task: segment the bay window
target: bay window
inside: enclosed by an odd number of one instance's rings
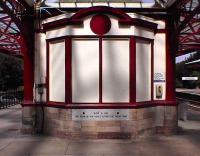
[[[79,37],[73,36],[75,37],[67,37],[63,39],[48,41],[48,61],[47,65],[48,69],[48,101],[51,102],[67,103],[72,104],[97,104],[101,103],[106,104],[131,103],[148,101],[152,100],[152,46],[152,40],[135,39],[133,36],[121,37]]]

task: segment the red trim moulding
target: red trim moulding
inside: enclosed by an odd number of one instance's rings
[[[107,38],[127,38],[134,37],[135,39],[139,39],[150,42],[154,40],[152,39],[139,36],[131,35],[105,35],[101,36],[95,35],[70,35],[68,36],[69,35],[65,36],[59,37],[48,39],[45,40],[48,42],[60,40],[63,40],[67,38],[84,38],[88,39],[93,38],[100,38],[98,37]]]
[[[35,57],[29,56],[31,55],[27,53],[29,52],[24,52],[24,103],[28,103],[32,101],[33,101],[33,86],[34,82],[33,77],[34,79],[33,58]]]
[[[154,41],[152,41],[151,44],[151,99],[153,102],[154,98]]]
[[[24,104],[27,104],[33,101],[33,93],[34,77],[34,54],[30,52],[32,52],[32,50],[29,51],[27,48],[25,43],[24,40],[20,41],[22,42],[23,46],[21,46],[21,51],[23,55],[24,59],[24,73],[23,77],[24,81]]]
[[[103,82],[102,82],[103,80],[102,75],[103,77],[102,71],[103,73],[103,68],[102,70],[103,66],[103,60],[101,59],[103,59],[102,44],[103,44],[102,39],[103,41],[102,37],[99,37],[99,103],[102,103],[102,95],[103,97],[102,89],[103,85],[102,87]]]
[[[130,91],[129,97],[130,95],[130,102],[133,103],[131,102],[136,102],[136,41],[134,37],[130,37],[130,74],[129,72],[130,76],[130,83],[129,85],[130,89],[129,93]]]
[[[170,29],[173,27],[172,24],[169,23],[169,21],[166,22],[166,27],[168,28],[166,34],[165,32],[166,36],[165,35],[166,39],[166,100],[174,100],[176,98],[175,93],[175,80],[174,82],[175,78],[175,51],[172,50],[174,50],[173,46],[176,46],[176,43],[172,43],[170,39],[172,32],[173,29]]]
[[[66,67],[65,74],[65,83],[66,87],[65,85],[66,91],[65,89],[66,93],[65,96],[65,100],[68,104],[72,103],[72,76],[71,72],[72,68],[72,61],[71,63],[72,58],[71,54],[72,48],[72,40],[71,38],[67,38],[65,41],[65,48],[66,54],[65,52],[66,56],[65,54],[66,59],[65,57],[66,62],[65,63]]]
[[[166,33],[168,31],[165,29],[157,29],[156,33]]]
[[[78,104],[68,104],[68,105],[55,102],[43,103],[36,103],[22,104],[23,107],[50,107],[54,108],[69,109],[135,109],[151,107],[162,106],[177,106],[177,101],[153,101],[149,102],[141,102],[126,104],[119,104],[115,105],[111,104],[107,105],[103,104],[99,105],[100,104],[89,104],[91,105],[83,104],[85,105],[81,104],[77,105]]]
[[[46,80],[47,85],[46,83],[47,89],[47,94],[46,92],[47,97],[47,101],[49,101],[49,91],[50,93],[49,84],[49,46],[50,42],[47,41],[46,44],[47,52],[46,50],[47,54],[46,59],[47,57],[46,62],[46,66],[47,70],[46,68],[47,72],[46,75],[47,73]]]
[[[102,6],[95,6],[97,7],[93,7],[82,9],[76,13],[76,14],[69,18],[66,18],[43,24],[44,31],[45,31],[68,25],[82,25],[83,23],[83,18],[89,15],[94,14],[100,13],[103,14],[107,14],[112,15],[118,18],[119,24],[126,25],[134,25],[150,29],[156,30],[157,28],[157,24],[155,24],[155,23],[143,20],[142,19],[132,18],[123,11],[122,10],[110,7]]]

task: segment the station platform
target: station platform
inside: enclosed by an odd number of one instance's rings
[[[59,138],[44,136],[20,135],[21,109],[19,105],[17,106],[2,110],[0,110],[0,156],[199,156],[200,150],[200,112],[192,110],[189,111],[187,121],[179,121],[179,125],[180,129],[177,135],[170,136],[161,136],[157,135],[149,137],[143,136],[137,138],[133,141],[134,140],[68,140],[63,138]]]
[[[188,89],[182,88],[178,88],[177,87],[176,92],[180,92],[193,94],[200,95],[200,88],[194,89]]]

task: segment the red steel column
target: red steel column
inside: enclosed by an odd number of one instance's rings
[[[175,33],[172,22],[168,19],[167,21],[166,19],[166,30],[167,28],[166,37],[166,100],[169,101],[174,101],[176,100],[175,91],[175,55],[177,51],[177,41],[178,43],[177,35]]]
[[[33,92],[34,76],[34,69],[33,64],[34,64],[33,60],[34,60],[32,48],[29,52],[28,48],[26,48],[26,43],[23,39],[22,41],[22,45],[21,49],[24,56],[24,102],[25,106],[27,104],[32,104],[33,102]]]
[[[23,30],[21,32],[23,37],[22,38],[21,43],[22,41],[21,48],[22,52],[24,56],[24,104],[33,104],[33,95],[34,77],[34,30],[34,18],[31,16],[23,17],[22,16],[21,22]]]

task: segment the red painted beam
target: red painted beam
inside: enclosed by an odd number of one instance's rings
[[[198,4],[198,6],[187,16],[185,18],[181,23],[178,28],[177,31],[178,29],[178,33],[179,32],[184,29],[184,28],[196,14],[200,13],[200,4]]]
[[[18,0],[18,3],[19,1],[21,5],[28,11],[33,11],[33,8],[27,4],[28,3],[24,0]]]
[[[17,17],[15,13],[14,15],[14,11],[9,8],[4,1],[0,1],[0,6],[12,19],[15,24],[16,24],[20,31],[22,31],[21,22]]]

